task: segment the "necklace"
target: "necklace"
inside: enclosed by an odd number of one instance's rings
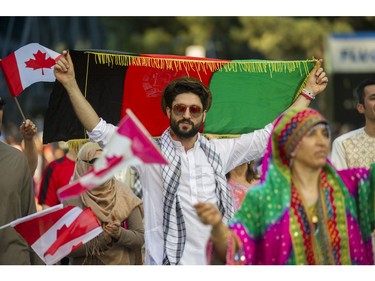
[[[308,217],[313,225],[314,227],[315,233],[317,233],[318,229],[319,216],[318,215],[318,205],[319,201],[313,205],[307,208],[307,211]]]
[[[318,207],[320,199],[320,197],[319,199],[320,193],[318,190],[318,197],[316,202],[309,206],[307,206],[307,202],[303,199],[302,198],[302,189],[301,191],[293,181],[293,183],[294,185],[298,191],[301,195],[302,204],[306,207],[305,208],[309,222],[310,221],[313,225],[316,233],[317,229],[317,225],[319,221],[319,217],[318,215],[319,209],[318,211],[319,205]]]
[[[318,223],[318,216],[317,215],[313,215],[311,221],[312,219],[312,223],[314,224]]]
[[[329,198],[327,203],[324,195],[327,193],[329,194],[333,192],[333,188],[327,179],[324,171],[322,171],[320,177],[318,200],[313,204],[307,205],[293,181],[291,182],[292,202],[292,208],[296,216],[296,221],[299,225],[303,234],[303,241],[304,245],[303,249],[306,254],[306,260],[307,264],[339,264],[340,260],[340,247],[336,241],[338,240],[331,237],[338,237],[338,231],[336,225],[335,219],[331,219],[327,217],[327,208],[326,204],[331,204]]]

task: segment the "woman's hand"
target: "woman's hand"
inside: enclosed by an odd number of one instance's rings
[[[211,233],[211,239],[214,245],[215,253],[220,261],[225,264],[226,259],[226,255],[228,247],[228,239],[231,233],[227,226],[222,221],[222,216],[215,204],[207,203],[198,203],[194,205],[196,210],[197,214],[200,219],[204,224],[212,226]]]
[[[111,214],[111,221],[109,222],[104,226],[104,230],[105,232],[116,240],[117,240],[120,238],[121,232],[121,223],[116,217],[114,214]]]
[[[211,203],[198,203],[194,205],[198,216],[202,222],[203,223],[207,225],[215,226],[221,223],[222,221],[222,216],[221,214],[215,205]]]
[[[34,136],[35,136],[37,132],[37,128],[35,124],[29,119],[26,119],[22,124],[20,127],[20,131],[22,135],[25,140],[32,140]]]

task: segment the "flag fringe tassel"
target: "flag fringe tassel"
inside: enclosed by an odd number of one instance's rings
[[[84,53],[94,55],[94,62],[97,64],[107,65],[108,67],[119,66],[136,66],[149,67],[174,71],[184,70],[187,72],[202,72],[207,73],[207,70],[211,72],[217,71],[234,72],[265,73],[269,73],[271,79],[273,73],[289,73],[299,71],[301,76],[306,76],[298,91],[295,93],[294,100],[297,98],[306,84],[310,71],[308,64],[311,63],[316,63],[318,60],[314,58],[308,60],[286,61],[258,60],[243,60],[239,61],[211,60],[207,59],[203,60],[189,59],[184,59],[156,57],[142,57],[137,55],[104,53],[91,51],[87,51]],[[78,152],[79,148],[83,145],[82,141],[88,141],[86,140],[71,140],[70,147]],[[227,138],[238,137],[238,134],[227,134],[223,135],[217,135],[213,137]],[[89,65],[90,57],[87,62]]]
[[[78,153],[80,149],[85,143],[89,142],[89,139],[70,139],[72,140],[68,140],[67,142],[69,149],[70,150],[74,151],[75,155],[78,155]]]
[[[149,67],[174,71],[178,71],[183,70],[197,72],[218,71],[233,72],[265,73],[269,73],[271,77],[273,73],[291,72],[300,71],[301,76],[306,75],[309,71],[308,63],[315,62],[318,60],[313,58],[309,60],[287,61],[255,60],[232,61],[206,60],[184,59],[156,57],[144,57],[135,55],[121,54],[113,54],[87,51],[86,53],[94,55],[96,65],[97,64],[105,64],[109,67],[118,66],[138,66]]]

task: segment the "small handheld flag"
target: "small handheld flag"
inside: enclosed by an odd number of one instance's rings
[[[91,208],[82,209],[74,206],[67,206],[65,207],[61,204],[37,213],[21,218],[1,227],[2,228],[11,226],[20,234],[46,264],[54,264],[73,251],[97,236],[103,231],[96,217]]]
[[[134,166],[142,164],[158,164],[167,165],[169,163],[163,155],[160,150],[152,140],[151,136],[141,123],[132,112],[130,109],[127,109],[127,115],[121,121],[117,130],[113,135],[104,149],[102,154],[94,164],[94,167],[79,179],[61,188],[57,191],[60,200],[65,200],[72,197],[75,197],[88,190],[100,185],[111,178],[119,171],[125,167],[130,166]]]
[[[37,43],[30,43],[30,44],[23,46],[0,61],[0,65],[5,77],[10,93],[13,97],[17,97],[25,89],[35,82],[54,82],[56,79],[53,72],[53,67],[62,55]]]

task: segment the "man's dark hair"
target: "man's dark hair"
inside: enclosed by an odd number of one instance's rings
[[[212,96],[211,92],[208,87],[207,87],[199,80],[195,78],[191,77],[182,77],[171,81],[165,88],[163,91],[161,104],[164,114],[166,114],[166,107],[172,108],[172,104],[175,99],[179,94],[191,92],[199,96],[203,106],[203,110],[207,110],[208,111],[211,106],[212,100]]]
[[[360,82],[356,89],[355,93],[357,98],[357,102],[360,104],[364,104],[364,88],[370,85],[375,85],[375,78],[368,78]]]

